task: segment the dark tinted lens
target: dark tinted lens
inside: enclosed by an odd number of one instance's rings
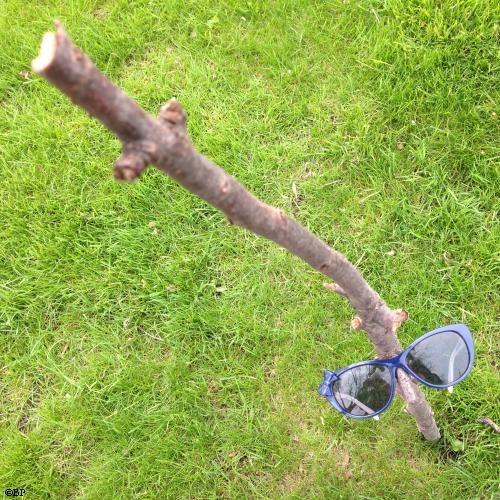
[[[389,400],[391,391],[391,378],[389,369],[384,366],[368,364],[353,368],[343,373],[333,385],[333,392],[337,401],[345,411],[354,416],[365,416],[376,412],[380,410],[386,405]]]
[[[408,365],[412,371],[425,381],[435,385],[447,385],[452,383],[461,377],[467,369],[469,364],[469,355],[467,347],[461,336],[451,330],[437,334],[433,335],[417,344],[409,353],[406,359]]]

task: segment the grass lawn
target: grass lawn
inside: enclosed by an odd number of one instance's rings
[[[477,421],[482,415],[500,421],[498,359],[499,321],[499,80],[500,4],[493,0],[175,1],[74,0],[42,1],[0,0],[0,490],[25,487],[25,498],[335,498],[498,499],[499,435]],[[168,98],[176,95],[189,114],[188,129],[197,148],[236,177],[261,199],[286,211],[359,266],[367,280],[393,308],[405,307],[412,317],[398,332],[404,346],[427,331],[449,323],[466,322],[475,336],[477,355],[473,372],[453,392],[425,389],[444,438],[434,445],[424,441],[398,399],[379,421],[348,421],[315,393],[325,368],[333,369],[374,356],[366,335],[348,331],[353,312],[343,299],[322,288],[324,277],[276,245],[227,223],[224,216],[153,168],[131,186],[115,182],[110,172],[121,146],[112,135],[41,78],[31,74],[30,64],[53,18],[61,19],[74,42],[85,50],[101,70],[154,115]]]

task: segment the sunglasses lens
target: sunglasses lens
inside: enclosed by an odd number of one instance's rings
[[[453,331],[446,331],[431,336],[417,344],[408,354],[406,360],[407,364],[412,371],[423,380],[431,384],[439,386],[446,386],[451,384],[460,378],[466,371],[470,362],[470,355],[466,344],[462,337]]]
[[[355,416],[366,416],[377,412],[383,408],[388,402],[390,398],[392,381],[389,369],[385,366],[370,364],[355,367],[341,374],[332,387],[335,398],[341,407],[349,414]]]

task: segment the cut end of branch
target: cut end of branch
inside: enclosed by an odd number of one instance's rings
[[[187,116],[184,110],[179,102],[174,98],[172,98],[160,109],[159,119],[169,124],[185,126],[187,120]]]
[[[347,295],[344,289],[335,283],[324,283],[323,286],[328,289],[345,297],[347,297]]]
[[[115,178],[118,180],[130,182],[138,178],[146,167],[154,162],[157,157],[157,146],[155,143],[148,141],[135,141],[135,142],[124,143],[122,154],[115,163],[113,173]]]
[[[363,323],[361,318],[359,316],[355,316],[351,321],[351,328],[356,331],[361,329]]]
[[[140,175],[135,169],[127,167],[123,167],[119,168],[118,169],[116,165],[113,171],[114,178],[120,181],[131,182],[137,179]]]
[[[397,309],[395,312],[397,316],[400,321],[400,324],[409,319],[409,314],[406,310],[402,309]]]
[[[142,157],[134,153],[129,153],[125,152],[114,164],[113,175],[117,180],[131,182],[138,178],[146,167],[146,163]]]
[[[398,309],[394,311],[393,312],[394,316],[393,318],[392,331],[395,332],[403,322],[407,321],[409,317],[409,313],[406,310],[402,309]]]
[[[40,52],[37,58],[32,61],[32,67],[33,71],[41,75],[45,70],[51,64],[54,59],[56,53],[57,43],[56,37],[56,33],[52,32],[48,32],[43,35],[40,50]]]

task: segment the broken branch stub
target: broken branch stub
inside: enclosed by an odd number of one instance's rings
[[[276,242],[337,283],[335,291],[346,297],[356,311],[360,329],[366,332],[380,357],[389,358],[402,350],[394,332],[405,318],[401,312],[391,310],[374,290],[368,285],[359,272],[346,258],[281,211],[260,201],[247,191],[238,181],[198,152],[191,144],[185,127],[186,115],[177,100],[170,100],[161,110],[157,120],[147,113],[102,74],[82,51],[73,45],[60,23],[56,22],[56,33],[45,33],[39,57],[32,62],[33,70],[45,78],[67,95],[70,99],[100,121],[120,139],[124,150],[114,166],[114,176],[120,180],[131,181],[137,178],[148,165],[154,165],[186,188],[225,213],[229,221]],[[433,419],[431,410],[419,388],[414,384],[413,391],[400,391],[408,404],[408,411],[417,419],[417,425],[427,439],[436,440],[441,436]]]

